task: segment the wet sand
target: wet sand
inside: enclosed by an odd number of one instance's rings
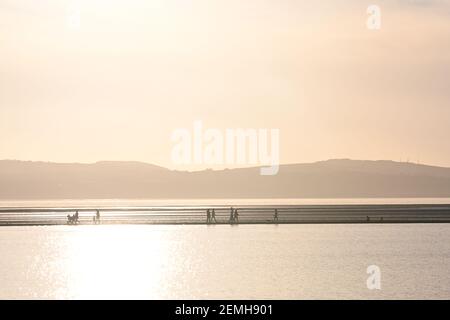
[[[445,223],[450,222],[450,204],[421,204],[413,205],[307,205],[295,206],[291,205],[277,206],[245,206],[235,207],[239,213],[239,224],[267,224],[271,223],[286,224],[305,224],[310,223],[317,224],[324,223],[328,224],[339,223]],[[155,206],[151,207],[111,207],[83,208],[64,207],[56,208],[20,207],[0,208],[0,226],[37,225],[67,225],[67,215],[79,210],[79,225],[94,224],[93,219],[95,215],[95,210],[99,209],[101,216],[101,224],[206,224],[206,208],[215,209],[217,222],[211,224],[229,224],[230,206],[213,206],[209,207],[199,206]],[[274,209],[278,208],[278,221],[274,221]]]

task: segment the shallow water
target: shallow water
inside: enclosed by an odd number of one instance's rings
[[[209,206],[213,205],[234,206],[250,206],[273,205],[291,205],[295,206],[302,205],[352,205],[375,204],[450,204],[450,198],[357,198],[311,199],[305,198],[295,199],[290,199],[87,199],[75,200],[71,199],[57,200],[0,200],[0,207],[4,208],[9,207],[39,207],[54,208],[75,207],[79,208],[88,207],[142,207],[165,206],[178,206],[182,207],[189,206]]]
[[[0,227],[0,298],[137,298],[152,299],[213,298],[290,299],[339,298],[368,299],[389,298],[450,298],[450,224],[385,224],[349,225],[251,225],[228,226],[178,225],[145,225],[22,227]],[[368,265],[377,265],[381,271],[381,290],[369,290],[365,282],[369,276],[366,272]]]

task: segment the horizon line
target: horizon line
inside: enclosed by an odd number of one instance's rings
[[[64,165],[94,165],[104,163],[133,163],[154,166],[171,171],[188,172],[217,171],[231,170],[248,169],[258,169],[267,166],[263,164],[255,166],[233,167],[232,168],[228,167],[220,169],[208,168],[193,170],[189,170],[171,169],[165,166],[148,162],[136,160],[100,160],[93,162],[60,162],[56,161],[34,160],[5,159],[4,159],[0,159],[0,162],[17,162],[40,163]],[[386,159],[380,159],[376,160],[370,159],[335,158],[331,158],[324,160],[320,160],[309,162],[280,163],[279,166],[305,165],[312,164],[317,164],[326,162],[337,161],[371,162],[390,162],[400,164],[407,164],[421,166],[450,169],[450,166],[436,165],[417,162],[405,161],[398,161]]]

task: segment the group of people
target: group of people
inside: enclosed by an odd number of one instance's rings
[[[232,223],[238,223],[239,221],[239,215],[238,210],[233,208],[232,206],[230,211],[229,222]]]
[[[215,224],[217,222],[216,218],[215,209],[209,210],[211,209],[207,209],[207,218],[206,222],[208,223],[212,223],[214,221]]]
[[[72,215],[68,214],[67,217],[67,223],[70,224],[78,224],[79,214],[78,210]]]
[[[237,209],[230,207],[229,223],[232,224],[239,223],[239,217],[240,215]],[[213,223],[217,223],[215,209],[206,209],[206,223],[208,224]],[[73,215],[67,214],[67,224],[79,224],[79,211],[77,210]],[[100,224],[100,212],[97,208],[95,215],[93,217],[93,224]],[[274,222],[278,222],[278,211],[279,210],[275,209],[273,219]],[[367,217],[367,221],[369,221],[369,217]]]
[[[215,209],[207,209],[206,212],[206,222],[207,224],[215,222],[213,223],[217,223]],[[231,208],[229,220],[230,223],[235,223],[239,222],[239,214],[237,210],[232,207]]]
[[[212,223],[217,223],[215,209],[207,209],[206,214],[206,222],[207,224]],[[238,210],[231,207],[230,210],[229,223],[233,224],[234,223],[239,223],[239,214]],[[275,209],[273,217],[273,222],[278,222],[278,209]]]
[[[79,222],[79,212],[78,210],[72,215],[68,214],[67,217],[67,223],[70,224],[78,224]],[[95,224],[99,224],[100,222],[100,211],[98,210],[96,210],[96,212],[93,218],[93,223]]]

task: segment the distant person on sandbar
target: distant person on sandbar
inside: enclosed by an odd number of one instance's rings
[[[97,208],[96,212],[95,221],[96,223],[100,223],[100,212]]]
[[[276,208],[274,212],[274,216],[273,220],[278,222],[278,211]]]
[[[229,222],[232,223],[234,222],[234,209],[232,206],[230,212]]]
[[[366,218],[367,223],[368,222],[370,221],[370,217],[368,215]]]
[[[78,209],[75,213],[74,220],[75,223],[78,223],[79,218],[79,214]]]
[[[208,223],[206,224],[210,223],[211,220],[210,209],[207,209],[206,215],[207,215],[206,223]]]
[[[217,221],[216,220],[215,209],[212,209],[211,216],[211,223],[213,220],[215,224]]]
[[[237,209],[235,209],[234,214],[234,222],[238,223],[239,221],[239,214]]]

